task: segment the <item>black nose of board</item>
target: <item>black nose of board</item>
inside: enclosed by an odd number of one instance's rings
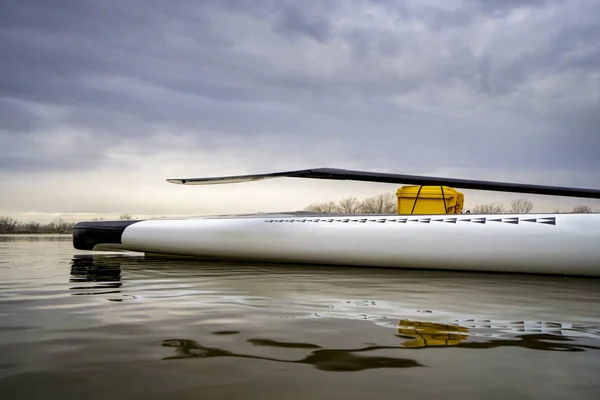
[[[121,240],[122,234],[126,227],[136,223],[141,222],[141,220],[119,220],[115,221],[100,221],[78,222],[73,228],[73,247],[79,250],[93,250],[96,245],[101,244],[121,244]]]

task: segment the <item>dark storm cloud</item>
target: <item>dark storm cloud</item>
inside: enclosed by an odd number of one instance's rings
[[[165,148],[150,149],[153,134],[193,134],[199,148],[217,147],[219,138],[235,138],[238,145],[250,146],[262,137],[275,137],[282,151],[293,151],[326,138],[338,138],[355,157],[397,163],[415,166],[439,164],[544,166],[549,164],[598,166],[600,161],[590,148],[598,143],[594,90],[598,99],[598,87],[590,86],[600,60],[600,10],[594,1],[497,1],[469,0],[444,8],[416,1],[333,1],[329,2],[255,1],[98,1],[47,1],[4,1],[0,15],[0,47],[3,51],[0,71],[0,143],[19,152],[0,154],[0,169],[64,168],[83,153],[90,167],[108,161],[105,149],[121,140],[144,140],[146,152],[159,152]],[[93,133],[54,152],[24,139],[24,133],[60,139],[61,130]],[[531,10],[531,20],[498,28],[483,40],[481,21],[500,21],[516,10]],[[558,86],[582,92],[581,101],[556,102],[545,96],[560,93]],[[542,78],[547,80],[542,89],[527,89]],[[573,86],[561,81],[561,74],[571,75]]]

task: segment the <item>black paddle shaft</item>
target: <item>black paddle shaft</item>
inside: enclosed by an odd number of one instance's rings
[[[492,191],[546,195],[600,199],[600,190],[593,189],[514,183],[477,180],[409,175],[330,168],[311,169],[261,174],[182,179],[167,179],[172,183],[198,185],[243,182],[274,178],[285,177],[336,180],[347,180],[369,182],[401,184],[405,185],[440,186],[444,185],[457,188]]]

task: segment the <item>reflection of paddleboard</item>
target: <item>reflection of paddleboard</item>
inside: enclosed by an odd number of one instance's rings
[[[563,337],[587,337],[597,339],[600,335],[600,330],[596,327],[587,326],[568,323],[533,321],[518,321],[503,323],[498,321],[466,320],[450,324],[423,321],[405,320],[399,320],[398,331],[400,335],[406,337],[407,341],[402,344],[406,347],[451,346],[456,346],[471,336],[476,337],[501,338],[507,334],[519,337],[524,334],[529,335],[549,335]],[[476,332],[478,330],[489,331],[484,333]]]
[[[124,250],[175,255],[260,260],[264,261],[389,267],[423,268],[600,276],[600,214],[491,214],[377,215],[291,212],[293,213],[175,219],[167,220],[84,222],[76,224],[73,238],[75,248],[85,250]],[[376,173],[325,168],[265,174],[207,178],[170,179],[169,182],[185,185],[199,185],[241,182],[280,177],[287,177],[417,184],[422,185],[450,185],[454,187],[497,191],[594,198],[600,198],[600,190],[557,187]]]

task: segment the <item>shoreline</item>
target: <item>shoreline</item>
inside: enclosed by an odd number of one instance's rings
[[[72,235],[72,233],[50,232],[2,232],[4,233],[0,233],[0,236],[4,236],[31,235],[39,236],[42,235]]]

